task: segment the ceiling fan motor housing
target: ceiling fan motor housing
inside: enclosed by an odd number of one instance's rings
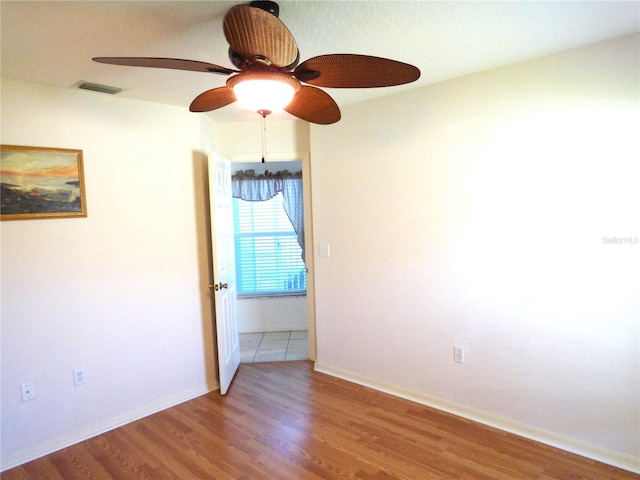
[[[275,2],[267,0],[255,0],[250,3],[251,7],[259,8],[268,12],[272,14],[276,17],[279,17],[279,5]]]

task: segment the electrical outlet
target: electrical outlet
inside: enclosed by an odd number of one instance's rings
[[[464,363],[465,361],[464,347],[460,346],[455,346],[453,347],[454,353],[454,361],[458,363]]]
[[[25,402],[35,399],[35,388],[34,383],[29,382],[31,383],[27,383],[21,384],[21,389],[22,401]]]
[[[86,383],[86,375],[85,371],[82,367],[81,369],[76,369],[73,371],[74,381],[74,386],[78,386],[82,385]]]

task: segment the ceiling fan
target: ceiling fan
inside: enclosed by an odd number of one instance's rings
[[[236,70],[200,61],[169,58],[137,57],[93,57],[96,62],[117,65],[162,68],[231,75],[224,86],[206,91],[194,99],[190,106],[191,112],[205,112],[219,109],[238,100],[241,104],[265,117],[273,111],[282,109],[299,118],[317,124],[331,124],[340,120],[341,114],[338,105],[327,93],[316,87],[343,88],[367,88],[393,86],[409,83],[419,79],[420,69],[408,64],[374,56],[350,54],[332,54],[316,56],[299,64],[300,54],[293,36],[279,18],[279,6],[274,1],[254,1],[247,5],[233,6],[223,17],[224,36],[229,44],[229,57]]]

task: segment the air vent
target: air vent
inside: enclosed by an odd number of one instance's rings
[[[110,94],[116,94],[121,92],[122,90],[121,88],[104,85],[100,84],[92,83],[82,81],[78,83],[78,88],[81,89]]]

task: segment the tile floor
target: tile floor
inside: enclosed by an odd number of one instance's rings
[[[239,335],[240,339],[240,351],[242,363],[292,360],[304,360],[309,359],[308,344],[308,331],[287,331],[285,332],[245,333]]]

